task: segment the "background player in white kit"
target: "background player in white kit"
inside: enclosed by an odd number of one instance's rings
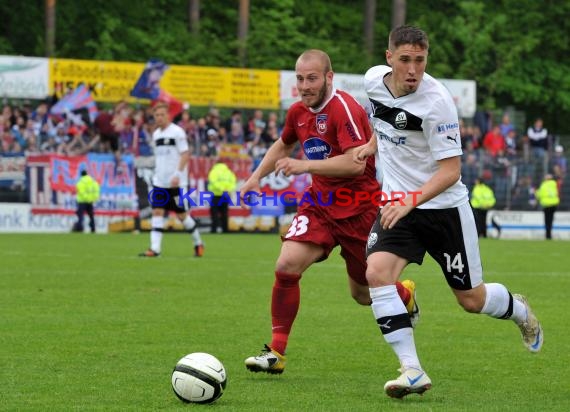
[[[384,389],[389,396],[399,398],[411,393],[422,393],[431,387],[431,380],[421,367],[416,351],[410,319],[394,285],[409,262],[421,264],[426,251],[438,262],[459,304],[468,312],[485,314],[498,319],[512,319],[520,328],[525,346],[532,352],[540,351],[543,340],[542,328],[523,296],[511,294],[501,283],[484,283],[476,228],[466,189],[460,179],[462,153],[457,112],[453,100],[445,87],[425,72],[429,45],[426,33],[417,28],[404,26],[392,30],[386,57],[389,66],[374,66],[365,74],[365,88],[373,107],[371,116],[376,137],[365,146],[354,148],[355,162],[361,162],[378,152],[383,176],[383,191],[387,193],[402,192],[421,192],[405,198],[403,203],[391,202],[382,208],[370,233],[367,245],[367,280],[370,287],[373,313],[383,335],[398,357],[401,364],[401,376],[386,383]]]
[[[188,190],[188,175],[187,166],[189,159],[189,152],[187,139],[184,130],[170,121],[168,111],[168,104],[159,102],[153,109],[156,128],[153,134],[153,139],[155,162],[155,169],[153,179],[153,188],[149,196],[152,209],[150,240],[150,249],[138,255],[142,257],[158,257],[161,252],[162,237],[164,229],[165,212],[174,211],[186,230],[192,234],[194,242],[194,256],[201,257],[204,251],[203,243],[195,221],[188,213],[185,205],[180,205],[178,201],[179,197],[179,189]]]

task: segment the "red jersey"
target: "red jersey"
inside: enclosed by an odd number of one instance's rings
[[[322,160],[343,154],[348,149],[366,144],[370,139],[372,134],[367,114],[363,107],[348,93],[333,89],[331,97],[318,112],[305,106],[301,101],[292,105],[287,114],[281,137],[282,141],[288,145],[299,141],[307,159],[312,160]],[[374,158],[370,157],[367,162],[364,173],[359,176],[342,178],[338,177],[328,177],[314,174],[312,178],[312,186],[307,189],[311,196],[316,207],[321,208],[324,213],[334,219],[340,219],[357,215],[368,209],[377,207],[370,201],[363,202],[347,201],[347,193],[352,199],[359,193],[365,192],[372,193],[380,190],[376,177]],[[343,202],[335,202],[335,193],[341,188]],[[301,202],[300,208],[306,207],[308,202]]]

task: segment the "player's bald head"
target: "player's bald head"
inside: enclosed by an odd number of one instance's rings
[[[302,53],[299,57],[296,63],[296,68],[301,64],[305,64],[309,63],[316,64],[322,68],[322,72],[325,73],[332,71],[332,66],[330,58],[327,53],[321,50],[315,49],[311,49]]]

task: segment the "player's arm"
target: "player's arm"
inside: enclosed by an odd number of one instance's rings
[[[332,177],[343,177],[358,176],[363,174],[366,166],[366,162],[357,163],[353,161],[354,152],[358,147],[353,147],[348,149],[341,155],[322,160],[308,160],[307,170],[309,173]]]
[[[439,169],[423,186],[418,189],[416,194],[414,196],[416,200],[412,199],[414,208],[430,200],[443,192],[456,183],[460,179],[461,169],[461,156],[455,156],[438,161]]]
[[[308,173],[331,177],[346,177],[362,175],[364,172],[366,164],[365,162],[358,163],[354,162],[352,153],[355,148],[349,148],[346,152],[341,155],[335,156],[327,159],[319,160],[303,160],[288,158],[284,158],[277,161],[275,168],[276,173],[281,172],[286,176]]]
[[[377,142],[375,135],[373,135],[368,143],[364,145],[356,147],[352,152],[353,156],[353,161],[357,163],[365,163],[367,158],[375,155],[378,149]]]
[[[172,187],[178,187],[182,179],[183,175],[186,171],[186,167],[189,162],[190,156],[190,152],[187,150],[180,153],[180,158],[178,163],[177,168],[174,174],[171,178],[171,183]]]
[[[264,156],[260,164],[257,168],[253,173],[250,179],[255,179],[258,181],[272,172],[276,170],[276,164],[279,159],[288,158],[294,150],[295,144],[287,144],[281,139],[279,139],[272,144]]]
[[[260,193],[260,183],[261,179],[276,170],[276,163],[281,159],[290,156],[296,144],[286,144],[282,139],[278,139],[275,143],[273,143],[264,156],[260,164],[245,183],[241,186],[240,190],[242,199],[247,194],[251,192]]]

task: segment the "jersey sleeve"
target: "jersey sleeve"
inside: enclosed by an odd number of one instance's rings
[[[339,104],[335,114],[335,120],[337,136],[340,148],[344,152],[348,149],[366,144],[370,140],[371,130],[366,112],[363,107],[350,96],[338,94]]]
[[[456,107],[449,93],[443,93],[441,97],[432,103],[431,108],[422,126],[435,161],[462,155],[460,130],[459,129],[459,122]]]
[[[283,128],[281,134],[281,138],[283,142],[287,145],[291,145],[298,141],[298,137],[294,127],[294,117],[295,117],[294,113],[297,112],[293,109],[290,109],[287,113]]]

